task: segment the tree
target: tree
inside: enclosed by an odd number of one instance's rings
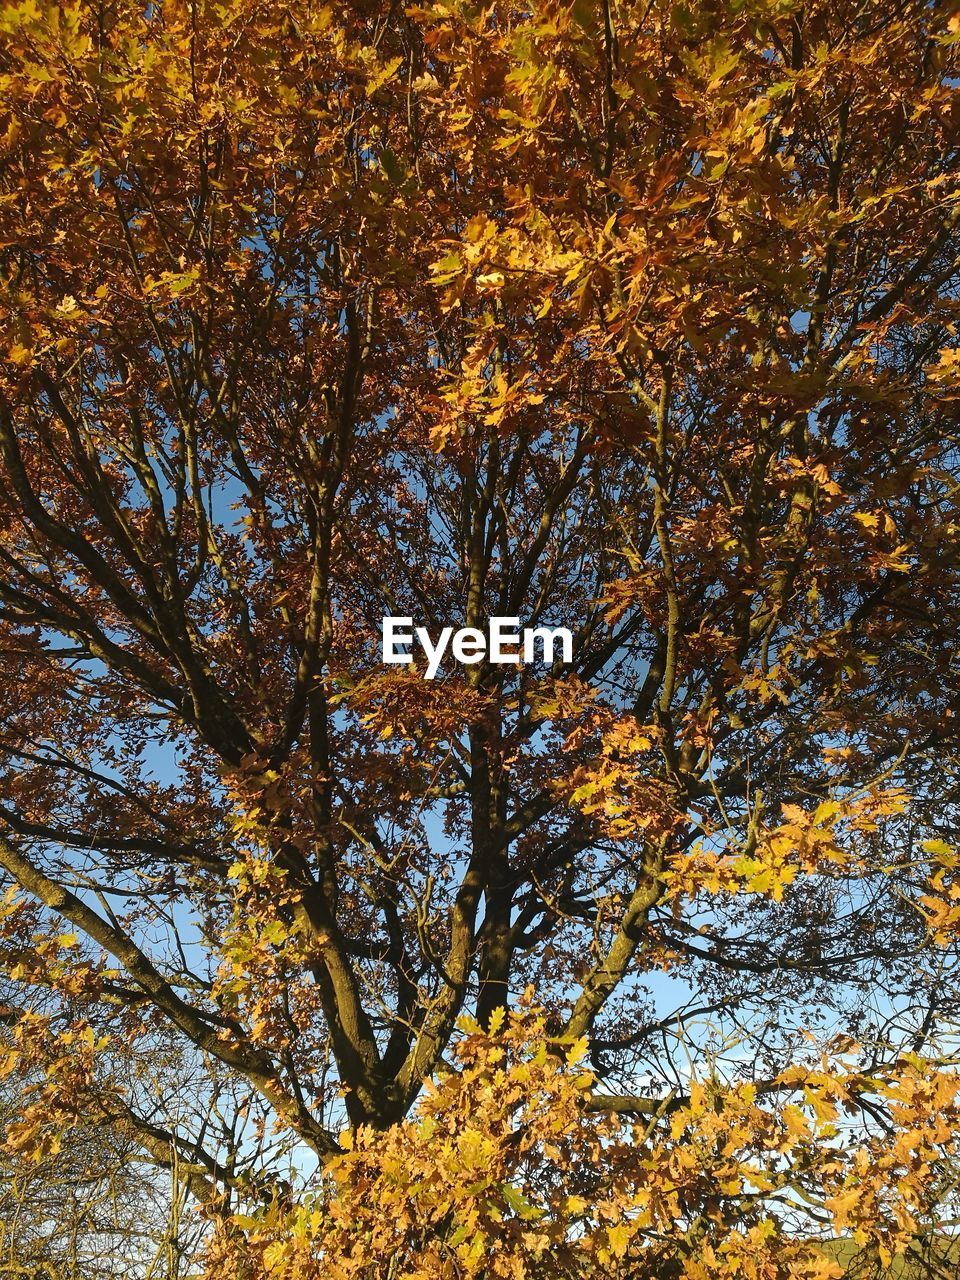
[[[955,330],[959,265],[955,5],[900,2],[381,5],[29,3],[3,10],[4,167],[0,220],[5,338],[0,399],[0,862],[11,880],[2,923],[21,1054],[47,1064],[47,1098],[77,1113],[109,1103],[158,1158],[178,1145],[121,1082],[94,1069],[100,1044],[128,1052],[163,1026],[250,1094],[261,1132],[289,1133],[325,1165],[312,1200],[193,1141],[194,1190],[225,1222],[219,1266],[343,1274],[578,1274],[827,1276],[833,1264],[805,1243],[812,1223],[849,1227],[887,1256],[919,1236],[923,1214],[947,1189],[956,1080],[950,1068],[960,890],[956,844],[958,551]],[[491,616],[574,630],[572,662],[446,664],[439,679],[379,661],[383,616],[484,629]],[[429,1166],[435,1179],[496,1166],[496,1181],[417,1213],[416,1186],[392,1201],[383,1187]],[[404,1240],[361,1234],[374,1186]],[[504,1230],[497,1259],[486,1257],[485,1213]]]
[[[134,1139],[103,1128],[78,1126],[46,1135],[56,1150],[36,1160],[21,1161],[19,1152],[5,1152],[0,1166],[0,1276],[8,1280],[109,1280],[121,1274],[133,1277],[151,1276],[159,1280],[181,1280],[189,1274],[189,1259],[198,1257],[205,1224],[188,1210],[184,1189],[156,1176],[143,1162],[143,1152]],[[12,1092],[5,1100],[4,1121],[17,1125],[19,1100]]]
[[[63,992],[32,993],[30,1009],[4,1004],[0,1072],[0,1277],[25,1280],[109,1280],[120,1275],[136,1280],[183,1280],[197,1276],[212,1214],[196,1212],[199,1203],[220,1214],[230,1211],[224,1192],[212,1183],[205,1147],[213,1145],[223,1166],[218,1175],[227,1190],[241,1178],[254,1185],[264,1164],[270,1165],[274,1186],[283,1175],[286,1154],[279,1144],[258,1139],[247,1090],[217,1072],[168,1033],[141,1034],[133,1044],[95,1034]]]

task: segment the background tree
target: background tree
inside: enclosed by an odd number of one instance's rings
[[[265,1165],[271,1170],[271,1187],[281,1186],[287,1157],[282,1144],[266,1140],[242,1083],[210,1069],[211,1064],[162,1031],[140,1035],[133,1044],[96,1036],[62,992],[34,992],[30,1010],[6,1004],[1,1015],[12,1030],[4,1036],[0,1055],[0,1121],[5,1140],[0,1155],[0,1276],[30,1280],[111,1280],[119,1275],[137,1280],[181,1280],[197,1276],[212,1214],[196,1212],[202,1204],[221,1217],[237,1207],[236,1185],[246,1183],[245,1204]],[[215,1148],[222,1166],[211,1171],[206,1146]]]
[[[0,1168],[0,1274],[6,1280],[97,1280],[121,1275],[179,1280],[197,1272],[190,1263],[198,1261],[205,1224],[192,1210],[184,1189],[153,1175],[137,1142],[104,1128],[77,1127],[65,1131],[58,1127],[49,1140],[58,1148],[41,1158],[24,1162],[17,1151],[4,1155]],[[17,1124],[19,1099],[11,1093],[4,1117],[11,1124]]]
[[[0,401],[0,862],[10,878],[2,946],[18,994],[17,1054],[46,1068],[44,1106],[125,1108],[127,1127],[160,1157],[150,1100],[96,1063],[166,1030],[249,1094],[259,1142],[287,1133],[330,1168],[305,1219],[284,1182],[239,1174],[211,1132],[190,1147],[197,1195],[231,1214],[239,1195],[269,1208],[249,1266],[309,1268],[325,1248],[373,1270],[555,1274],[623,1261],[624,1274],[828,1274],[823,1256],[783,1246],[803,1204],[816,1224],[853,1225],[887,1252],[914,1237],[951,1143],[956,956],[957,467],[954,435],[958,254],[956,8],[916,3],[377,5],[30,3],[2,10],[5,168],[0,213],[5,342]],[[491,1264],[470,1206],[432,1208],[405,1243],[337,1240],[325,1215],[365,1197],[424,1130],[405,1120],[428,1080],[451,1070],[448,1159],[467,1119],[505,1084],[499,1053],[538,1073],[558,1124],[574,1126],[566,1154],[534,1122],[540,1188],[564,1186],[574,1154],[588,1172],[572,1208],[537,1207],[509,1150],[525,1147],[522,1090],[503,1120],[500,1218],[556,1225],[514,1235]],[[436,627],[504,615],[575,629],[572,664],[446,667],[438,682],[379,662],[380,618],[390,612]],[[529,985],[544,1012],[504,1016]],[[720,1157],[730,1132],[748,1181]],[[677,1192],[684,1150],[702,1174]],[[577,1197],[603,1209],[592,1227],[578,1220]],[[838,1156],[838,1107],[852,1127]]]

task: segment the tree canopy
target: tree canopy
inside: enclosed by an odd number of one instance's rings
[[[810,1240],[825,1228],[850,1231],[882,1260],[916,1245],[949,1198],[956,1117],[960,552],[956,340],[960,251],[956,5],[895,0],[729,0],[319,5],[288,0],[24,1],[0,9],[0,315],[0,847],[6,1072],[23,1082],[15,1149],[47,1159],[49,1122],[110,1124],[160,1164],[175,1164],[216,1224],[210,1276],[828,1277],[840,1271]],[[381,620],[391,614],[436,631],[506,617],[574,632],[573,661],[392,666],[380,662]],[[156,1054],[172,1040],[195,1067],[195,1101],[179,1108]]]

